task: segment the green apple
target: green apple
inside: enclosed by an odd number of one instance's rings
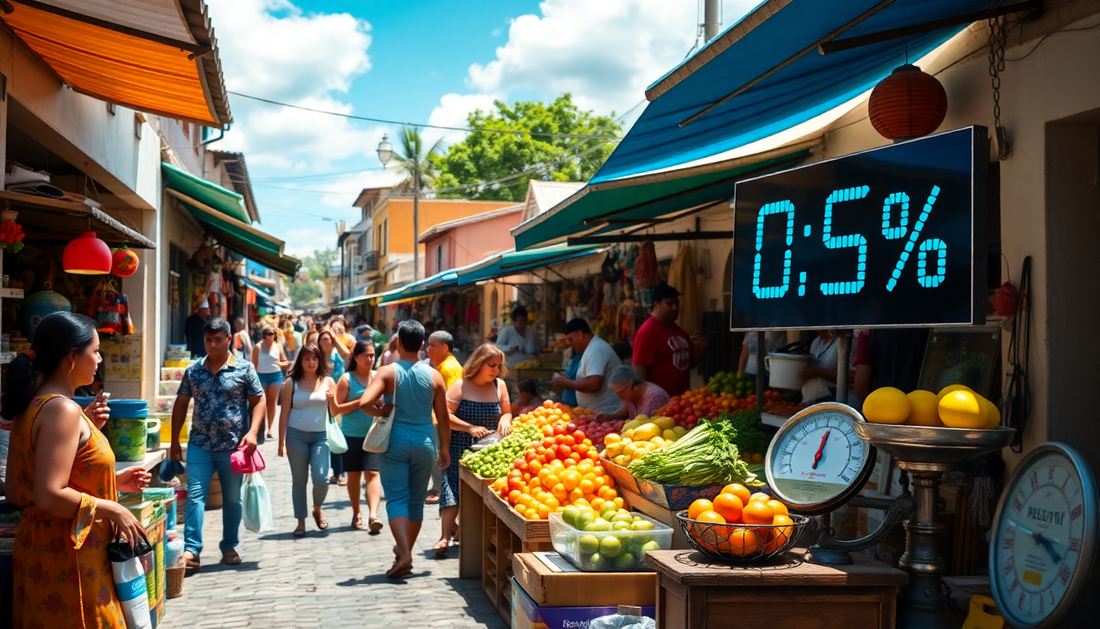
[[[579,550],[582,555],[589,555],[598,552],[600,544],[600,540],[596,536],[590,535],[583,535],[578,540],[578,546]]]
[[[613,536],[605,536],[600,542],[599,552],[606,557],[613,558],[619,556],[622,552],[623,548],[619,539]]]

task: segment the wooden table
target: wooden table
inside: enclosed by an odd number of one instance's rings
[[[846,566],[822,566],[803,562],[791,553],[792,560],[761,565],[740,565],[714,561],[695,551],[672,550],[649,552],[645,560],[658,571],[657,625],[663,629],[773,629],[777,627],[792,627],[822,629],[892,629],[895,625],[897,588],[908,583],[908,574],[859,554],[854,554],[854,564]]]

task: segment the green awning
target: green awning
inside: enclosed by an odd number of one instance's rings
[[[378,304],[383,306],[426,297],[442,292],[457,285],[457,272],[454,268],[436,274],[427,278],[413,282],[384,297]]]
[[[284,242],[257,229],[246,223],[229,216],[206,204],[172,188],[168,188],[167,193],[179,201],[220,244],[255,262],[267,267],[277,272],[295,277],[301,264],[300,260],[283,254]]]
[[[179,192],[191,198],[215,209],[230,217],[247,224],[251,224],[251,220],[247,210],[243,196],[227,189],[186,172],[167,163],[161,163],[165,187]]]
[[[548,243],[559,242],[570,236],[591,235],[620,230],[652,220],[732,198],[735,182],[771,170],[794,165],[809,155],[809,142],[805,146],[786,147],[764,153],[676,170],[667,170],[588,185],[546,212],[523,223],[512,231],[517,252]]]
[[[523,251],[511,251],[488,257],[482,261],[458,273],[457,284],[463,286],[482,281],[519,274],[529,270],[544,267],[597,253],[603,249],[592,247],[572,247],[562,244]]]

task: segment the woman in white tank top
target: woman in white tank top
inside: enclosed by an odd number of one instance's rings
[[[300,537],[305,536],[306,498],[306,485],[312,479],[313,517],[319,530],[328,529],[328,522],[320,510],[327,495],[330,452],[327,446],[326,424],[329,413],[336,414],[337,406],[334,397],[336,385],[327,375],[327,363],[317,345],[307,344],[301,348],[280,394],[281,412],[279,426],[278,457],[286,456],[290,462],[292,475],[292,501],[295,519],[299,520],[293,536]]]
[[[266,438],[272,438],[273,434],[276,406],[284,380],[283,370],[288,368],[291,364],[287,358],[281,343],[277,342],[275,329],[269,326],[264,326],[262,333],[262,340],[252,348],[252,361],[264,389],[267,415],[267,423]]]

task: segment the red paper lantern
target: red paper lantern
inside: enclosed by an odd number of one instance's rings
[[[128,277],[133,275],[137,270],[139,263],[139,258],[135,251],[129,248],[123,248],[114,252],[112,259],[112,273],[120,277]]]
[[[915,65],[902,65],[876,85],[871,94],[868,107],[870,120],[875,130],[887,139],[893,140],[920,137],[933,133],[944,120],[948,104],[945,90],[936,78],[923,72]]]
[[[63,268],[67,273],[86,275],[101,275],[110,273],[112,265],[112,253],[106,242],[96,237],[95,231],[85,231],[80,236],[69,243],[66,247],[63,254]]]

